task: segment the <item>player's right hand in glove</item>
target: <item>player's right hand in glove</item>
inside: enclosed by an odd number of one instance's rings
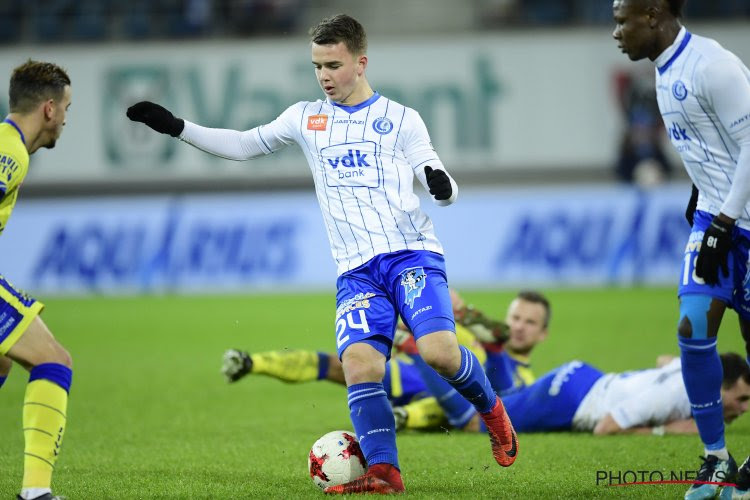
[[[693,183],[691,196],[688,204],[686,208],[685,215],[686,219],[692,228],[694,220],[694,215],[697,208],[697,204],[698,200],[699,192],[696,186]]]
[[[436,200],[447,200],[451,198],[452,192],[452,188],[449,177],[445,171],[440,169],[434,169],[429,166],[425,166],[424,170],[430,194],[434,196]]]
[[[725,278],[729,276],[728,263],[728,254],[732,244],[732,235],[734,224],[722,219],[721,215],[713,218],[710,225],[705,231],[701,246],[696,262],[695,271],[697,276],[703,279],[706,284],[713,285],[718,284],[719,280],[719,269],[720,267]]]
[[[182,132],[184,128],[184,120],[177,118],[167,109],[157,104],[147,101],[141,101],[129,107],[126,114],[130,120],[143,123],[158,132],[171,135],[173,137],[178,137]]]

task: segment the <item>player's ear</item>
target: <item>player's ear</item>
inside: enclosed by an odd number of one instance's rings
[[[360,75],[361,76],[364,72],[367,66],[368,61],[368,57],[367,56],[363,54],[358,57],[358,75]]]
[[[55,101],[52,99],[47,99],[43,104],[43,110],[45,118],[45,119],[49,120],[54,116],[55,112]]]
[[[646,8],[646,13],[648,17],[648,21],[650,29],[656,29],[659,25],[659,18],[661,17],[662,9],[661,5],[652,5]]]

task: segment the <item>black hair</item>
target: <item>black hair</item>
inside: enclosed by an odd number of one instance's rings
[[[738,379],[742,378],[745,383],[750,384],[750,367],[745,359],[743,359],[739,354],[728,352],[730,353],[723,353],[720,355],[723,371],[723,377],[722,386],[724,389],[728,389],[735,385]]]
[[[522,290],[518,293],[517,298],[528,302],[534,303],[541,304],[545,310],[545,314],[544,327],[546,328],[550,321],[552,313],[550,303],[548,299],[540,292],[533,290]]]

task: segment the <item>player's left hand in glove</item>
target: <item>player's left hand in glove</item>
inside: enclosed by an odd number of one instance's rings
[[[434,169],[429,166],[425,166],[424,170],[430,194],[434,196],[436,200],[449,200],[452,194],[452,188],[449,177],[446,172],[440,169]]]
[[[129,107],[126,114],[130,120],[143,123],[158,132],[171,135],[173,137],[178,137],[182,132],[184,128],[184,120],[177,118],[167,109],[157,104],[147,101],[141,101]]]
[[[690,199],[686,208],[685,215],[687,221],[692,228],[694,220],[694,215],[697,208],[697,204],[699,195],[699,191],[693,183],[692,190]]]
[[[722,220],[718,216],[713,218],[710,225],[705,231],[700,250],[697,259],[695,269],[696,275],[704,280],[706,284],[713,285],[719,283],[719,269],[720,267],[725,278],[729,276],[728,263],[728,253],[732,244],[732,234],[733,224]]]

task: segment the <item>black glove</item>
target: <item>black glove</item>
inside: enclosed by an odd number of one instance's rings
[[[690,199],[686,208],[685,215],[686,219],[691,227],[693,226],[694,218],[694,214],[696,210],[699,193],[697,188],[693,183],[692,187],[692,191]]]
[[[169,111],[165,108],[157,104],[147,101],[141,101],[129,107],[126,114],[130,120],[143,123],[158,132],[171,135],[173,137],[178,137],[182,132],[184,128],[184,120],[177,118]]]
[[[732,245],[732,234],[733,224],[722,221],[718,217],[714,217],[710,225],[705,231],[700,250],[697,259],[695,269],[696,275],[704,280],[706,284],[713,285],[719,283],[719,268],[721,268],[724,277],[728,277],[729,273],[728,268],[728,252]]]
[[[449,177],[445,171],[438,169],[433,170],[431,166],[425,166],[424,169],[430,194],[434,196],[436,200],[446,200],[450,198],[452,194],[452,188]]]

